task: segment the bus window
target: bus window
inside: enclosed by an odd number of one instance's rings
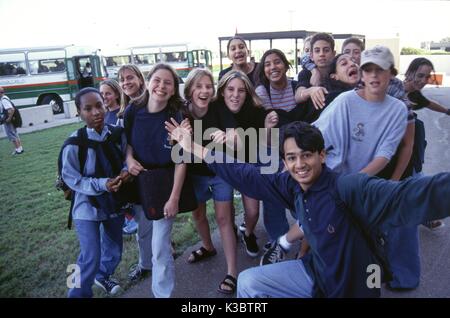
[[[134,57],[135,64],[148,64],[152,65],[159,61],[155,55],[156,54],[136,54]]]
[[[0,76],[11,76],[22,75],[26,74],[25,54],[21,53],[17,53],[15,54],[2,54],[0,57]]]
[[[29,66],[30,70],[30,74],[33,75],[45,73],[63,72],[66,70],[65,61],[65,55],[64,51],[44,51],[42,52],[32,52],[28,53]]]
[[[199,66],[200,67],[207,67],[208,63],[207,62],[206,51],[202,50],[200,50],[199,52],[198,50]]]
[[[30,74],[34,75],[44,73],[65,72],[66,68],[64,60],[65,59],[48,59],[46,60],[39,60],[29,61],[30,69]]]
[[[130,64],[131,63],[131,59],[130,56],[126,56],[111,56],[106,58],[106,66],[109,67],[121,66],[126,64]]]

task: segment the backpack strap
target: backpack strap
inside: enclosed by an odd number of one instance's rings
[[[67,138],[62,147],[59,154],[58,159],[58,172],[61,177],[62,173],[62,157],[63,149],[68,145],[77,145],[79,149],[78,150],[78,157],[80,168],[80,173],[82,174],[85,166],[87,155],[88,146],[87,143],[87,131],[85,126],[77,130],[77,135]],[[76,195],[72,195],[68,216],[68,221],[67,226],[70,230],[72,226],[72,212],[74,204],[75,196]]]
[[[339,197],[337,189],[337,183],[335,179],[334,183],[329,192],[335,201],[336,205],[340,210],[344,211],[351,221],[362,235],[365,239],[368,244],[369,248],[374,256],[377,262],[381,265],[383,274],[382,279],[384,281],[388,281],[392,280],[392,274],[386,255],[384,251],[385,239],[381,233],[377,232],[374,225],[368,226],[370,227],[365,226],[352,214],[350,209],[343,200]]]
[[[297,81],[292,79],[291,82],[291,87],[295,98],[295,94],[297,83],[298,83]],[[270,88],[270,84],[268,85],[264,85],[265,88],[269,97],[270,102],[271,102],[273,108],[273,106],[271,97]]]

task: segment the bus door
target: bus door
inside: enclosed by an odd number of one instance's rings
[[[73,69],[73,73],[69,74],[69,79],[71,83],[76,85],[76,90],[78,91],[86,87],[94,87],[94,61],[93,56],[75,56],[71,58]]]

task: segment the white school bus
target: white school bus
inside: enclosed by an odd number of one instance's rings
[[[157,63],[163,62],[172,66],[177,72],[181,79],[185,80],[189,72],[196,67],[203,67],[212,70],[212,55],[210,50],[202,48],[193,47],[187,44],[166,44],[159,45],[132,47],[124,50],[117,49],[111,50],[102,50],[106,62],[105,62],[109,78],[117,78],[117,72],[121,65],[131,63],[137,65],[143,73],[145,77],[152,67]]]
[[[99,83],[106,78],[106,72],[98,49],[90,47],[82,47],[71,45],[62,46],[10,49],[0,50],[0,86],[4,87],[6,93],[19,108],[46,104],[51,104],[54,113],[59,113],[63,111],[63,102],[72,100],[80,89],[87,87],[98,87]]]

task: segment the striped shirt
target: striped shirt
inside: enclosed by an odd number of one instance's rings
[[[280,90],[275,89],[270,85],[270,97],[266,89],[263,85],[259,85],[256,89],[256,94],[261,98],[262,104],[265,109],[281,109],[286,111],[290,111],[296,107],[296,104],[294,96],[294,92],[292,88],[291,82],[292,81],[288,79],[287,85],[284,89]]]

